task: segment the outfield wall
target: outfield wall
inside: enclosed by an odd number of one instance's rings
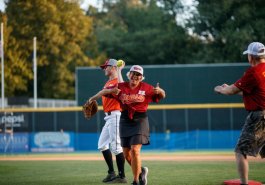
[[[159,82],[161,87],[166,90],[167,98],[160,102],[162,104],[193,104],[216,103],[237,103],[242,102],[241,96],[221,96],[214,93],[213,89],[216,85],[225,83],[229,84],[233,83],[242,76],[244,72],[249,66],[247,62],[245,63],[212,64],[201,64],[155,65],[143,65],[145,79],[144,81],[155,86]],[[107,79],[103,71],[98,67],[76,67],[76,98],[78,105],[82,105],[88,98],[98,92],[103,86],[107,80]],[[130,66],[126,66],[122,71],[122,74],[125,81],[127,80],[126,74],[129,70]]]
[[[157,105],[151,104],[148,111],[150,125],[151,139],[151,145],[145,149],[163,149],[167,150],[190,149],[222,149],[233,148],[247,113],[244,109],[241,96],[223,96],[213,93],[214,85],[226,83],[231,84],[241,77],[249,64],[207,64],[197,65],[172,65],[144,66],[146,82],[154,85],[159,81],[161,87],[166,90],[167,97]],[[56,140],[48,140],[46,144],[50,142],[51,146],[58,149],[59,144],[64,144],[62,150],[66,151],[74,151],[97,150],[97,140],[104,123],[104,116],[101,105],[99,112],[91,120],[86,120],[83,115],[81,105],[91,96],[100,90],[107,79],[99,68],[76,68],[76,100],[79,106],[77,107],[25,109],[8,109],[0,110],[0,130],[4,122],[8,122],[13,124],[14,138],[21,132],[24,141],[28,138],[27,142],[22,142],[18,151],[23,150],[23,145],[25,151],[32,151],[34,144],[34,138],[36,134],[45,133],[43,138],[53,138]],[[67,145],[63,142],[65,139],[60,140],[61,132],[69,136],[71,144]],[[2,134],[0,144],[7,146]],[[130,66],[127,66],[123,71],[123,77],[128,70]],[[35,147],[34,152],[43,150]]]
[[[8,134],[0,134],[0,153],[8,154],[17,153],[25,153],[32,152],[39,153],[46,152],[50,153],[57,152],[92,151],[97,151],[97,142],[100,134],[94,133],[78,133],[64,132],[66,133],[58,132],[38,132],[36,133],[14,133],[12,136]],[[199,130],[195,130],[193,131],[185,132],[169,133],[151,133],[151,144],[147,146],[143,146],[143,150],[162,150],[166,151],[185,150],[206,150],[204,149],[212,150],[233,149],[235,145],[240,132],[241,131],[231,131],[221,130],[217,131]]]
[[[149,106],[148,114],[150,126],[150,131],[153,133],[180,132],[185,132],[196,130],[240,130],[248,113],[243,109],[243,104],[231,104],[227,103],[225,104],[191,104],[155,105]],[[101,107],[99,112],[89,120],[85,120],[81,107],[77,107],[73,108],[59,109],[53,108],[33,109],[6,109],[6,111],[14,111],[5,113],[0,111],[0,129],[7,120],[7,127],[13,125],[14,132],[45,132],[54,131],[52,132],[60,131],[80,133],[100,133],[101,129],[105,123],[104,118],[104,114]]]
[[[181,105],[162,105],[150,106],[150,110],[148,111],[149,117],[151,137],[151,145],[145,147],[142,149],[151,150],[198,150],[207,149],[211,150],[220,149],[232,149],[235,145],[246,114],[242,104],[183,104]],[[101,130],[104,124],[102,106],[95,117],[90,120],[84,119],[81,107],[74,108],[56,109],[23,109],[22,113],[20,109],[5,109],[12,112],[0,113],[1,117],[1,125],[3,126],[2,121],[6,121],[6,125],[9,130],[13,124],[13,134],[8,133],[0,134],[0,153],[43,152],[62,152],[85,151],[96,151],[98,138]]]

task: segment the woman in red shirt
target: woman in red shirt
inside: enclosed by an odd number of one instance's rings
[[[161,99],[165,98],[165,91],[158,86],[154,87],[148,83],[142,82],[144,78],[143,74],[143,68],[138,65],[133,65],[127,75],[129,82],[119,83],[117,88],[103,90],[102,94],[116,94],[115,97],[120,100],[123,109],[121,114],[120,123],[120,130],[121,144],[123,148],[124,155],[127,161],[130,165],[132,169],[134,180],[132,184],[137,184],[146,185],[147,181],[148,167],[141,167],[141,162],[140,153],[142,145],[148,145],[150,140],[149,129],[149,124],[147,114],[147,110],[149,102],[157,102]]]

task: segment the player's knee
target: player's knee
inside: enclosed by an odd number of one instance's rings
[[[108,147],[104,146],[102,147],[98,147],[98,150],[102,152],[109,149]]]
[[[242,158],[247,159],[247,155],[241,152],[235,152],[235,155],[236,159],[240,160]]]
[[[132,156],[136,157],[139,156],[140,156],[140,149],[136,148],[132,148],[131,151]]]
[[[123,152],[122,148],[118,148],[112,149],[111,147],[111,152],[115,155],[117,155]]]

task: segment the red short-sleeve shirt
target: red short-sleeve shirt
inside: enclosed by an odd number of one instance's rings
[[[243,91],[243,99],[245,107],[245,109],[249,111],[258,110],[265,110],[265,63],[261,63],[256,66],[252,67],[250,67],[240,79],[234,83],[234,85]]]
[[[148,104],[151,102],[158,102],[159,100],[159,96],[155,94],[154,93],[154,88],[153,86],[143,82],[140,83],[136,88],[132,89],[130,88],[129,83],[129,82],[118,83],[118,87],[121,91],[118,96],[118,98],[121,102],[123,106],[123,108],[128,110],[129,114],[129,116],[131,119],[135,111],[136,112],[146,112],[148,107]]]

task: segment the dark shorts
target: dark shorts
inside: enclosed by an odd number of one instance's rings
[[[235,152],[240,153],[246,156],[252,156],[256,157],[258,154],[262,157],[260,158],[265,158],[265,118],[261,111],[251,111],[248,115],[245,121],[245,123],[242,129],[241,134],[238,140],[238,142],[235,148]]]
[[[150,143],[149,137],[142,135],[133,135],[135,136],[125,137],[121,137],[121,146],[125,148],[131,148],[131,145],[135,145],[140,144],[145,145],[149,145]]]

